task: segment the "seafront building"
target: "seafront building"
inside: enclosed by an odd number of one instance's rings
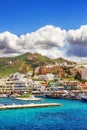
[[[87,69],[81,69],[81,79],[83,80],[87,80]]]
[[[75,70],[73,65],[68,65],[65,63],[64,63],[60,65],[59,64],[53,65],[49,65],[37,67],[35,70],[35,74],[33,77],[33,71],[30,71],[26,74],[22,74],[18,72],[17,72],[13,74],[9,74],[11,75],[7,78],[0,78],[0,93],[4,93],[19,92],[32,91],[33,94],[43,94],[47,92],[55,92],[56,94],[56,91],[59,92],[61,91],[61,93],[65,90],[72,91],[70,90],[75,90],[79,89],[77,90],[87,89],[87,84],[79,82],[76,80],[71,80],[65,79],[67,80],[61,80],[61,76],[64,75],[63,69],[61,68],[62,66],[65,67],[69,66],[71,73],[72,74],[74,75],[79,71],[81,75],[81,79],[83,80],[84,78],[86,81],[87,75],[87,70],[81,68],[77,70],[75,67]],[[57,74],[54,73],[55,69],[57,73]],[[72,78],[72,75],[68,75],[68,77],[71,76]]]
[[[26,91],[26,86],[24,81],[14,81],[13,87],[14,85],[13,90],[15,92],[19,92],[17,91],[22,92]]]

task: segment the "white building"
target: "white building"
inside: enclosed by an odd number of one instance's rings
[[[83,80],[87,80],[87,69],[81,69],[81,79]]]
[[[45,80],[54,80],[55,76],[54,78],[54,74],[48,73],[50,74],[46,74],[45,76]]]
[[[20,80],[21,79],[22,80],[24,76],[24,75],[18,72],[11,74],[10,75],[10,79],[13,80]]]
[[[28,71],[27,75],[31,77],[33,75],[33,71]]]
[[[44,75],[39,75],[38,78],[40,80],[45,80],[46,76]]]
[[[14,91],[21,91],[19,92],[23,91],[26,91],[26,86],[24,81],[14,81]]]

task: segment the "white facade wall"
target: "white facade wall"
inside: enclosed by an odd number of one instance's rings
[[[51,74],[46,74],[45,76],[45,80],[54,80],[54,75],[50,73]]]
[[[87,69],[83,69],[81,72],[81,79],[83,80],[87,80]]]

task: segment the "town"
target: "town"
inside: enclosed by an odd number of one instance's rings
[[[29,71],[26,73],[22,73],[18,72],[10,74],[8,77],[0,77],[0,96],[17,97],[24,94],[28,93],[33,95],[36,96],[44,96],[54,98],[63,98],[76,99],[80,99],[79,94],[82,93],[86,93],[87,91],[87,71],[86,67],[81,66],[81,65],[68,64],[65,62],[64,62],[60,64],[56,63],[57,64],[49,64],[45,66],[42,66],[36,67],[34,71]]]

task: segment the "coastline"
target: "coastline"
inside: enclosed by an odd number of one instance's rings
[[[28,98],[15,98],[13,99],[22,100],[29,101],[33,101],[44,100],[41,98],[30,98],[32,99]]]

